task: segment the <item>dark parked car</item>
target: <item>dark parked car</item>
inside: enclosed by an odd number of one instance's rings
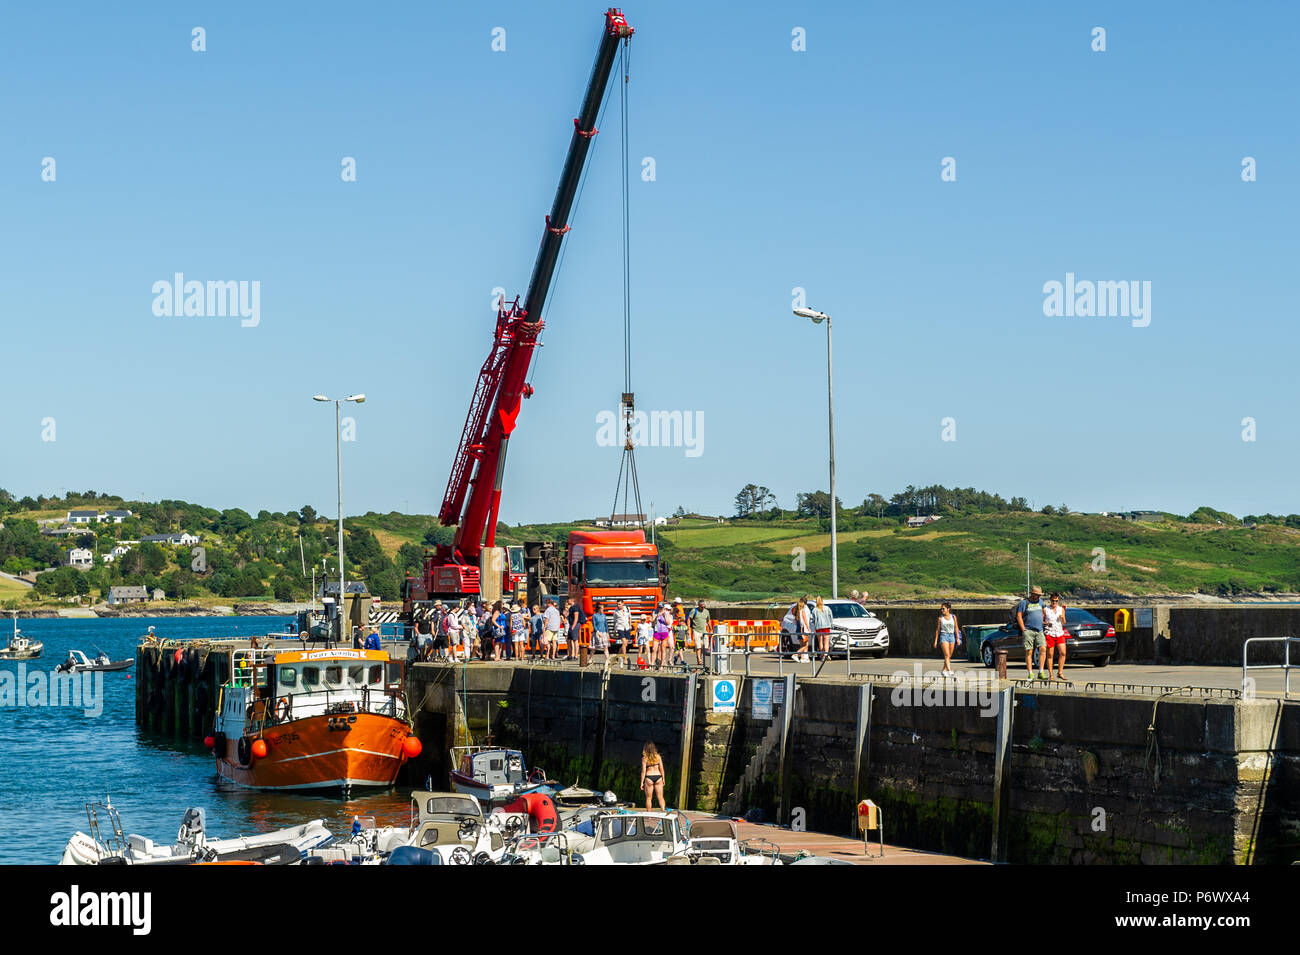
[[[1087,660],[1099,667],[1105,666],[1116,651],[1117,643],[1114,627],[1084,609],[1066,607],[1065,631],[1068,635],[1066,645],[1066,662]],[[1023,638],[1015,624],[1008,624],[986,636],[981,646],[980,657],[987,667],[994,667],[994,649],[1005,648],[1008,652],[1008,663],[1012,664],[1024,658]]]

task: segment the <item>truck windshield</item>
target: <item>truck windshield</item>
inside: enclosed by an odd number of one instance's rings
[[[657,563],[653,560],[612,560],[587,558],[586,563],[586,582],[589,586],[612,587],[635,587],[658,586],[658,572]]]

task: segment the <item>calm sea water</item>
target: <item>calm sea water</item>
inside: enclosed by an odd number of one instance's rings
[[[80,708],[0,706],[0,804],[5,814],[0,830],[0,863],[55,863],[73,831],[87,829],[85,802],[110,796],[121,816],[124,829],[170,845],[187,807],[204,807],[210,838],[259,833],[321,817],[337,833],[346,833],[354,815],[374,815],[380,824],[407,823],[409,790],[395,790],[345,800],[304,794],[261,793],[232,786],[217,777],[213,759],[200,743],[191,744],[138,729],[135,723],[135,677],[133,671],[103,674],[103,713],[89,718]],[[93,657],[97,647],[114,659],[134,656],[135,647],[150,624],[166,639],[231,638],[282,630],[289,617],[214,617],[210,618],[154,618],[19,620],[20,630],[46,645],[41,659],[26,662],[27,673],[53,670],[74,647]],[[13,626],[7,615],[0,619],[0,638],[7,642]],[[17,671],[16,662],[0,662],[0,670]]]

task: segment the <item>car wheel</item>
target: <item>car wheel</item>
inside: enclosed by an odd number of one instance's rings
[[[985,666],[989,668],[993,668],[995,664],[993,647],[991,641],[985,643],[981,646],[980,655],[981,659]]]
[[[1091,661],[1095,667],[1104,667],[1110,662],[1110,655],[1095,658]]]

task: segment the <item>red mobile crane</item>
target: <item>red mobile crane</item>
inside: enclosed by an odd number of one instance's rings
[[[454,541],[426,555],[421,579],[408,578],[404,606],[407,620],[415,604],[437,598],[520,596],[525,584],[532,602],[567,583],[569,594],[585,594],[586,612],[591,613],[591,595],[634,598],[633,610],[647,609],[662,597],[667,567],[658,561],[657,548],[645,541],[644,532],[574,532],[564,553],[564,542],[538,542],[510,548],[508,555],[494,545],[508,441],[515,428],[522,401],[534,392],[527,380],[564,234],[570,231],[568,222],[620,41],[627,42],[634,32],[619,9],[608,9],[597,55],[574,131],[525,297],[499,306],[494,343],[480,371],[439,515],[442,526],[457,525]],[[597,569],[594,565],[608,559],[610,565]]]

